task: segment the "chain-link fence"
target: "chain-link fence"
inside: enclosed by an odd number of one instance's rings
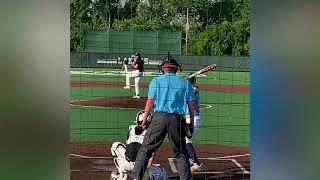
[[[182,67],[182,69],[189,70],[198,70],[210,64],[217,64],[217,71],[250,71],[250,57],[241,57],[219,56],[193,56],[175,55],[171,55]],[[75,68],[89,67],[98,68],[121,68],[123,60],[126,58],[131,62],[132,62],[131,54],[121,54],[99,53],[77,53],[71,52],[70,67]],[[161,62],[166,58],[166,55],[152,54],[142,54],[142,58],[145,63],[145,68],[150,69],[156,69]]]

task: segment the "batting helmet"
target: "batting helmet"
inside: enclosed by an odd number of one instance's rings
[[[195,84],[196,82],[196,77],[194,76],[190,78],[187,79],[189,80],[191,84]],[[191,75],[192,75],[192,73],[188,73],[187,76],[187,77]]]
[[[138,112],[136,116],[136,118],[134,122],[139,125],[142,123],[143,119],[143,115],[145,111],[143,110],[142,110]],[[152,115],[149,111],[147,119],[148,124],[147,122],[148,125],[151,121]]]
[[[148,168],[147,171],[146,176],[147,174],[147,180],[168,180],[169,178],[168,174],[167,173],[164,168],[163,168],[159,166],[157,166],[153,164],[153,165]]]

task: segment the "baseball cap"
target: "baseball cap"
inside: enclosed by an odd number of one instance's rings
[[[139,58],[141,56],[139,52],[135,52],[137,53],[132,54],[132,57],[138,56]]]
[[[169,60],[166,60],[162,62],[161,67],[164,68],[175,68],[179,66],[179,65],[175,60],[170,58]]]

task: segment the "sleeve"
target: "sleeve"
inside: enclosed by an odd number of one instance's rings
[[[192,85],[191,84],[188,80],[187,83],[187,89],[186,93],[187,97],[186,96],[188,103],[190,101],[194,101],[195,100],[195,96]]]
[[[157,89],[157,80],[155,77],[151,82],[149,86],[148,98],[149,97],[150,97],[154,99],[156,99]]]

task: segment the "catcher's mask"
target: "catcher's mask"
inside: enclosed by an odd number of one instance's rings
[[[196,83],[196,77],[194,76],[195,77],[187,78],[192,85]],[[192,75],[192,73],[188,73],[187,76],[187,77],[191,75]]]
[[[176,68],[175,74],[179,68],[180,72],[181,70],[182,72],[181,67],[177,62],[176,60],[171,57],[169,53],[168,54],[168,55],[162,62],[159,66],[159,71],[161,70],[163,74],[164,72],[162,68]]]
[[[142,110],[137,113],[135,122],[137,125],[141,125],[143,120],[143,115],[145,111],[143,110]],[[150,124],[152,116],[152,115],[149,111],[147,119],[147,128],[149,124]]]

